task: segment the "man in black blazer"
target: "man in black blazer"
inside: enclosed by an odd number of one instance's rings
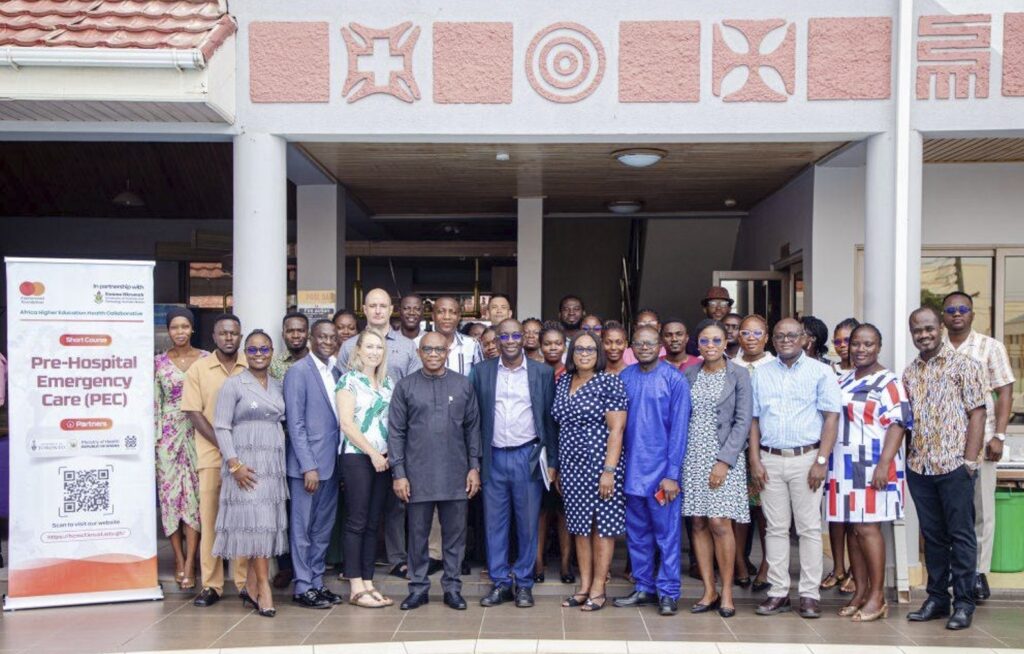
[[[525,608],[533,606],[532,586],[538,535],[538,521],[544,484],[540,466],[542,452],[546,453],[547,473],[553,484],[556,477],[558,465],[557,430],[551,414],[554,392],[553,370],[545,364],[527,359],[523,353],[523,328],[517,320],[507,319],[497,326],[500,356],[474,366],[470,375],[480,407],[484,517],[486,525],[488,570],[493,584],[491,592],[480,601],[483,607],[493,606],[515,599],[516,607]],[[514,512],[518,549],[513,566],[509,566],[510,521]]]

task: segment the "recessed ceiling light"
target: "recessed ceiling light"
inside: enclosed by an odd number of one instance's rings
[[[737,204],[736,200],[731,198],[728,198],[724,200],[724,206],[728,208],[732,208],[736,206]]]
[[[658,149],[640,148],[632,148],[613,152],[612,156],[616,158],[622,164],[630,167],[639,168],[647,167],[655,164],[668,155],[666,151]]]
[[[496,154],[496,160],[498,161],[505,162],[510,160],[510,156],[508,152],[504,151],[498,151]]]
[[[642,209],[642,202],[635,200],[622,200],[610,202],[607,205],[608,210],[616,214],[625,215],[637,213]]]

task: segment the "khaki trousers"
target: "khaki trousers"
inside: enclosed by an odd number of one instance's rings
[[[199,470],[200,538],[200,559],[202,580],[202,587],[214,589],[219,595],[223,595],[224,577],[222,560],[212,554],[216,533],[216,524],[218,512],[221,483],[221,468],[204,468]],[[233,567],[234,583],[239,590],[244,587],[248,569],[248,559],[236,559]]]
[[[997,462],[985,461],[981,462],[974,487],[975,529],[978,551],[977,572],[987,574],[991,572],[995,524],[995,499]]]
[[[767,594],[771,597],[785,597],[789,595],[791,580],[789,569],[790,559],[790,542],[789,533],[791,521],[795,523],[799,544],[800,569],[799,596],[819,600],[820,596],[819,586],[822,577],[823,557],[821,530],[821,503],[823,485],[813,492],[808,486],[807,475],[818,454],[816,449],[799,456],[787,457],[761,452],[761,460],[768,475],[768,482],[760,495],[766,522],[766,557],[769,566],[768,577],[771,587]]]

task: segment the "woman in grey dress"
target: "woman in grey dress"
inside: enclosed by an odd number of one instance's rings
[[[224,463],[213,554],[223,559],[249,558],[248,576],[241,594],[243,604],[253,603],[262,617],[275,616],[269,576],[269,559],[288,551],[287,520],[285,503],[288,496],[286,479],[285,440],[282,425],[285,409],[281,383],[268,375],[273,353],[273,342],[266,333],[256,329],[244,341],[248,370],[227,380],[219,393],[215,411],[214,427]]]
[[[693,518],[693,539],[704,590],[701,600],[690,608],[693,614],[717,610],[723,618],[735,615],[732,588],[736,544],[733,531],[733,522],[749,523],[749,507],[745,451],[752,418],[752,389],[748,371],[726,359],[727,333],[721,322],[707,320],[701,323],[696,330],[698,349],[704,361],[698,366],[693,366],[684,373],[690,383],[692,408],[683,474],[683,514]],[[721,593],[715,591],[714,564],[716,559],[722,580]]]

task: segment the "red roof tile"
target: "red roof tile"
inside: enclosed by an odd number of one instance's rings
[[[0,46],[38,47],[141,48],[199,49],[207,59],[237,29],[234,20],[227,12],[226,0],[5,0],[0,3]]]

